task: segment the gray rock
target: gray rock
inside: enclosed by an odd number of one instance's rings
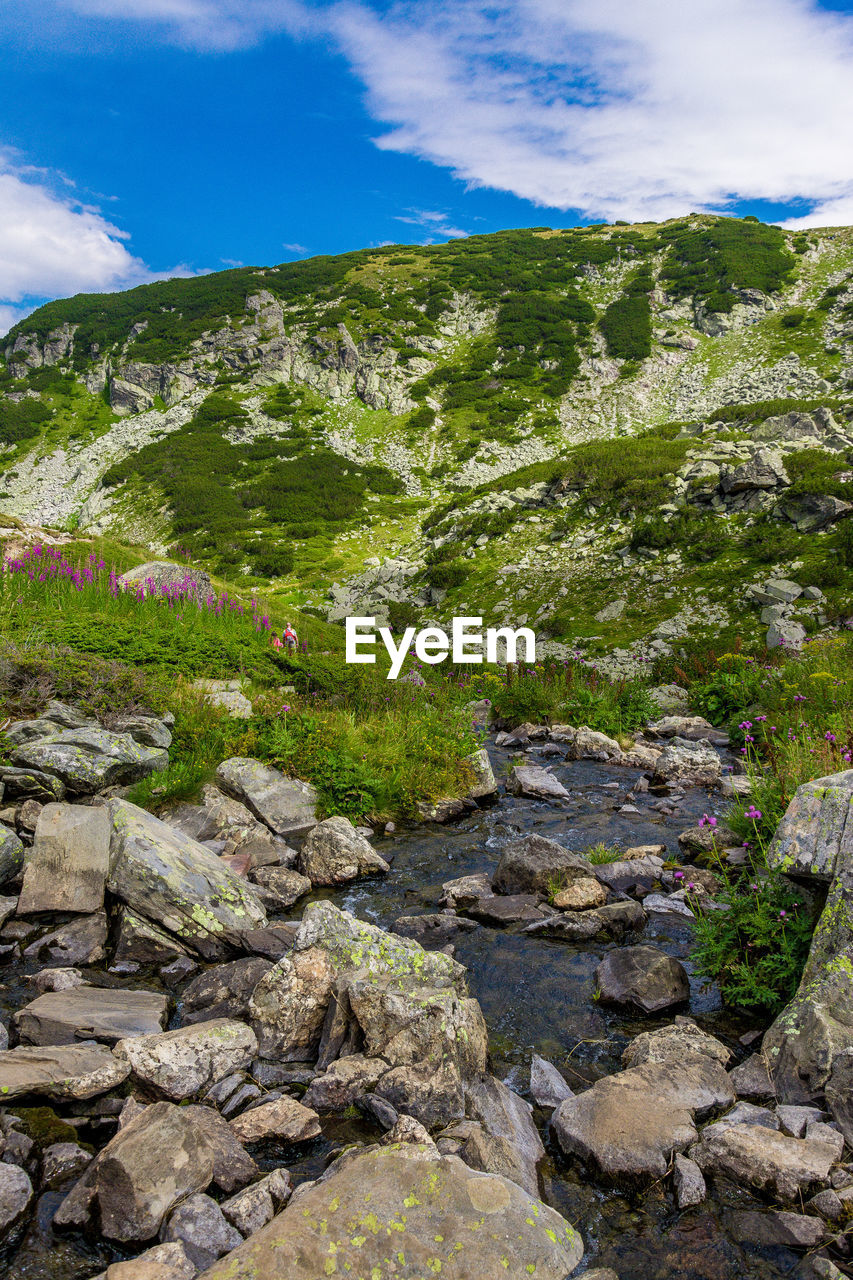
[[[643,1032],[632,1040],[622,1053],[622,1062],[625,1067],[633,1067],[648,1063],[660,1064],[672,1062],[680,1063],[697,1058],[708,1058],[726,1067],[732,1054],[721,1042],[702,1030],[687,1018],[680,1018],[674,1023],[656,1030]]]
[[[427,949],[444,947],[461,933],[468,932],[476,929],[477,925],[474,921],[446,912],[423,915],[399,917],[392,926],[392,932],[401,936],[414,939]]]
[[[207,1194],[197,1193],[192,1195],[175,1209],[160,1231],[160,1238],[165,1243],[173,1241],[183,1244],[186,1254],[197,1267],[204,1268],[243,1242],[243,1237],[225,1217],[219,1205]]]
[[[383,1058],[368,1058],[357,1052],[347,1056],[331,1064],[324,1073],[313,1080],[303,1097],[304,1105],[317,1111],[343,1111],[364,1095],[371,1092],[385,1073],[389,1070],[390,1064]]]
[[[171,746],[172,739],[171,730],[160,720],[152,716],[136,715],[122,715],[113,724],[114,731],[125,734],[129,734],[134,740],[146,746],[167,749]]]
[[[289,868],[277,866],[267,866],[259,868],[251,873],[252,881],[263,888],[268,906],[275,911],[283,911],[289,909],[303,896],[311,891],[312,883],[307,877]]]
[[[5,1236],[21,1218],[28,1207],[33,1196],[33,1189],[30,1179],[24,1169],[10,1163],[0,1162],[0,1238]]]
[[[648,692],[651,699],[661,716],[683,715],[687,713],[689,705],[689,695],[687,690],[678,684],[672,683],[651,688]]]
[[[115,1048],[116,1057],[129,1063],[134,1078],[173,1100],[182,1100],[195,1096],[230,1073],[247,1068],[257,1053],[257,1040],[251,1029],[241,1022],[223,1019],[209,1021],[167,1032],[121,1040]]]
[[[213,1165],[213,1183],[224,1192],[230,1194],[252,1182],[259,1174],[258,1166],[238,1141],[227,1122],[217,1111],[206,1105],[191,1104],[182,1108],[202,1134],[212,1153]]]
[[[485,1075],[467,1082],[465,1088],[465,1105],[467,1115],[480,1124],[488,1139],[488,1152],[482,1166],[475,1162],[474,1167],[483,1167],[485,1172],[499,1172],[521,1186],[532,1195],[538,1195],[538,1164],[545,1154],[544,1147],[531,1117],[531,1106],[494,1076]],[[466,1159],[464,1148],[461,1156]]]
[[[690,994],[689,981],[685,969],[678,961],[653,947],[638,946],[619,948],[608,953],[595,972],[595,980],[601,1003],[635,1007],[647,1014],[688,1002]]]
[[[564,1153],[592,1162],[606,1177],[631,1180],[660,1178],[666,1174],[673,1153],[686,1150],[698,1137],[695,1120],[732,1104],[734,1095],[723,1067],[711,1057],[699,1056],[683,1062],[646,1063],[601,1079],[583,1093],[562,1103],[552,1118],[552,1129]]]
[[[53,1220],[56,1226],[84,1226],[99,1214],[101,1232],[106,1238],[124,1242],[149,1240],[157,1234],[164,1220],[176,1204],[210,1185],[213,1172],[213,1155],[209,1144],[187,1109],[163,1102],[147,1107],[116,1134],[99,1154],[60,1205]]]
[[[340,1271],[368,1275],[384,1268],[388,1250],[385,1233],[368,1230],[353,1234],[352,1223],[363,1218],[365,1198],[378,1222],[398,1221],[401,1203],[406,1205],[405,1238],[406,1269],[414,1276],[458,1270],[456,1243],[477,1223],[477,1248],[469,1250],[464,1263],[467,1280],[491,1280],[504,1271],[508,1240],[512,1240],[512,1265],[521,1276],[533,1265],[538,1280],[563,1280],[576,1269],[584,1250],[578,1235],[554,1210],[534,1200],[516,1184],[498,1175],[475,1173],[456,1156],[441,1156],[432,1143],[393,1141],[393,1145],[352,1150],[337,1160],[321,1178],[296,1192],[280,1215],[210,1269],[204,1280],[245,1280],[258,1276],[287,1275],[288,1280],[315,1280],[324,1274],[330,1250]],[[326,1223],[322,1233],[316,1224]]]
[[[829,881],[853,859],[853,823],[850,818],[853,801],[853,769],[802,784],[797,790],[776,830],[767,852],[768,866],[785,873]]]
[[[765,448],[759,448],[750,460],[736,467],[724,469],[720,481],[720,488],[725,495],[732,495],[751,490],[767,490],[776,488],[791,483],[785,471],[781,455],[777,451]]]
[[[110,826],[106,810],[99,808],[61,804],[46,804],[39,814],[32,849],[26,861],[18,914],[58,911],[92,913],[103,906],[110,853]]]
[[[530,1094],[537,1106],[554,1109],[567,1099],[575,1096],[573,1091],[555,1066],[535,1053],[531,1058],[530,1079]]]
[[[12,764],[20,768],[32,768],[59,778],[71,793],[92,794],[115,785],[127,785],[168,766],[168,754],[164,749],[143,747],[126,734],[113,734],[101,728],[64,729],[50,737],[16,747],[12,755]]]
[[[480,802],[495,797],[498,793],[498,785],[494,775],[488,753],[485,748],[480,748],[467,757],[467,761],[470,766],[474,776],[474,783],[467,795],[467,799]]]
[[[198,1273],[196,1265],[191,1261],[182,1244],[175,1242],[154,1246],[132,1259],[111,1264],[106,1270],[98,1275],[94,1280],[193,1280]]]
[[[0,766],[0,782],[4,789],[4,800],[9,801],[18,801],[32,799],[41,802],[61,801],[66,793],[66,786],[59,778],[32,768],[17,768],[13,766]]]
[[[60,1099],[87,1099],[109,1091],[124,1081],[129,1073],[129,1065],[116,1058],[105,1045],[90,1043],[48,1047],[26,1046],[0,1052],[0,1095],[6,1100],[22,1095],[31,1094]]]
[[[827,1105],[833,1118],[840,1128],[849,1145],[853,1146],[853,1047],[838,1053],[833,1059],[830,1075],[825,1087]],[[812,1110],[809,1108],[797,1108],[801,1111]],[[820,1114],[810,1118],[819,1120]]]
[[[553,885],[559,881],[566,883],[573,879],[588,878],[594,874],[594,868],[588,861],[552,840],[536,835],[527,835],[505,846],[492,881],[492,888],[497,893],[509,894],[528,893],[547,895]],[[456,896],[456,903],[464,908],[462,901]]]
[[[113,1043],[129,1036],[142,1036],[162,1030],[167,1018],[167,997],[159,993],[139,990],[120,990],[81,985],[68,989],[42,994],[15,1014],[14,1020],[22,1044],[42,1046],[72,1044],[83,1039],[92,1039]]]
[[[719,781],[722,769],[720,757],[712,747],[704,742],[695,742],[676,737],[667,741],[655,766],[654,778],[658,782],[670,784],[677,783],[694,786],[713,786]]]
[[[800,623],[792,620],[771,621],[768,627],[765,641],[766,647],[770,649],[777,647],[795,650],[801,648],[807,636],[805,629]]]
[[[734,1088],[738,1097],[755,1102],[760,1102],[776,1098],[776,1090],[769,1073],[766,1061],[760,1054],[753,1054],[729,1073]]]
[[[604,935],[620,940],[627,933],[643,929],[647,918],[642,906],[638,902],[630,900],[614,902],[593,910],[560,913],[526,926],[523,932],[571,942],[587,940]]]
[[[264,1102],[243,1112],[230,1122],[231,1131],[242,1145],[272,1139],[288,1143],[299,1143],[307,1141],[319,1135],[321,1131],[319,1118],[316,1112],[292,1098],[284,1096],[272,1101]]]
[[[299,856],[299,869],[303,877],[307,877],[312,886],[331,886],[348,882],[364,876],[387,873],[389,866],[364,837],[358,834],[349,819],[337,815],[315,825],[305,837]]]
[[[680,1209],[696,1206],[704,1202],[707,1196],[707,1190],[704,1177],[698,1165],[692,1160],[677,1152],[674,1158],[674,1170],[673,1177],[677,1204]]]
[[[812,494],[783,499],[778,505],[778,509],[784,517],[796,525],[798,532],[812,532],[824,529],[853,514],[853,505],[834,496]]]
[[[164,930],[135,914],[125,907],[118,910],[118,922],[113,959],[117,966],[128,964],[157,966],[166,965],[178,958],[187,956],[187,951],[178,941]]]
[[[507,784],[507,789],[510,793],[537,799],[551,800],[568,799],[568,793],[559,781],[542,767],[533,765],[520,765],[512,767]]]
[[[24,955],[26,960],[50,961],[62,966],[93,964],[104,958],[107,935],[107,920],[105,912],[97,912],[72,921],[56,930],[40,936],[25,948]]]
[[[200,569],[176,562],[154,560],[134,567],[122,575],[122,583],[128,587],[158,590],[179,587],[185,592],[189,591],[204,599],[213,591],[211,580],[208,574]]]
[[[240,959],[207,969],[191,980],[182,992],[180,1006],[181,1018],[184,1023],[196,1023],[220,1018],[241,1019],[248,1017],[251,995],[261,979],[273,968],[272,961],[258,957]]]
[[[42,1186],[53,1188],[61,1185],[72,1178],[77,1178],[88,1166],[92,1162],[93,1154],[74,1142],[53,1143],[42,1151]]]
[[[309,784],[285,776],[278,771],[251,758],[232,758],[219,765],[216,776],[219,786],[229,795],[244,803],[260,820],[276,834],[298,845],[318,821],[316,814],[317,796],[315,788]]]
[[[111,799],[106,806],[112,821],[110,891],[142,916],[155,922],[207,959],[217,959],[226,944],[238,945],[243,932],[266,923],[265,913],[252,888],[199,843],[177,831],[145,811],[121,799]]]
[[[834,1159],[833,1149],[823,1143],[796,1139],[762,1126],[738,1125],[722,1131],[713,1126],[703,1132],[702,1140],[691,1153],[703,1171],[726,1176],[741,1185],[769,1194],[785,1202],[799,1202],[800,1196],[827,1182]]]
[[[807,1125],[812,1121],[823,1119],[824,1111],[816,1107],[785,1105],[777,1105],[776,1112],[782,1131],[792,1137],[799,1138],[804,1136]]]
[[[245,1237],[252,1235],[268,1223],[283,1203],[288,1200],[292,1191],[292,1184],[287,1170],[279,1169],[222,1202],[220,1207],[226,1219]]]
[[[803,1249],[815,1248],[823,1242],[826,1236],[825,1224],[817,1217],[777,1210],[762,1212],[748,1211],[734,1211],[729,1215],[728,1222],[734,1238],[751,1246],[766,1247],[778,1246]]]
[[[0,823],[0,886],[18,874],[23,865],[24,857],[24,849],[23,844],[15,832]]]

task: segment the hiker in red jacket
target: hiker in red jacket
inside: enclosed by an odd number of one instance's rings
[[[298,638],[295,632],[291,626],[287,624],[283,633],[282,638],[285,649],[288,655],[294,654],[296,650],[298,642]]]

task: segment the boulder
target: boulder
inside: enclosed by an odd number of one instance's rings
[[[677,1152],[674,1158],[673,1178],[678,1208],[683,1209],[696,1206],[704,1202],[707,1195],[707,1191],[704,1177],[698,1165],[692,1160]]]
[[[203,1090],[233,1072],[246,1068],[257,1054],[257,1040],[251,1029],[242,1022],[215,1019],[160,1034],[142,1035],[120,1041],[115,1048],[116,1057],[129,1063],[134,1078],[168,1097],[177,1101],[196,1096]]]
[[[662,717],[686,714],[689,706],[689,693],[685,687],[672,683],[654,687],[648,690],[649,697]]]
[[[39,814],[32,848],[26,862],[18,910],[19,914],[59,911],[90,913],[102,908],[110,858],[110,824],[104,808],[48,803]]]
[[[569,794],[559,781],[543,767],[532,765],[519,765],[512,768],[507,782],[507,790],[513,795],[546,800],[554,800],[569,799]]]
[[[776,830],[767,852],[768,865],[772,868],[796,876],[802,876],[830,882],[837,873],[853,862],[853,769],[802,784],[797,790]]]
[[[722,1130],[716,1124],[703,1132],[702,1140],[691,1153],[704,1172],[725,1176],[739,1185],[770,1194],[783,1201],[796,1202],[812,1188],[826,1183],[835,1158],[833,1148],[819,1141],[796,1139],[764,1126],[738,1125]]]
[[[24,847],[22,842],[14,831],[0,823],[0,885],[4,884],[18,874],[23,865],[24,857]]]
[[[148,1240],[156,1236],[165,1218],[177,1203],[209,1186],[213,1172],[213,1154],[206,1138],[187,1110],[163,1101],[145,1108],[110,1140],[62,1202],[53,1219],[56,1226],[83,1226],[99,1218],[101,1234],[109,1239],[124,1242]]]
[[[168,1001],[164,994],[140,990],[121,990],[95,987],[84,984],[64,990],[44,993],[13,1015],[21,1043],[39,1046],[73,1044],[85,1038],[114,1043],[128,1036],[141,1036],[162,1030],[166,1022]]]
[[[621,947],[610,952],[595,970],[595,981],[601,1003],[637,1008],[646,1014],[688,1002],[690,994],[689,980],[685,969],[677,960],[650,946]]]
[[[684,1151],[697,1140],[696,1120],[734,1103],[734,1094],[724,1068],[711,1057],[699,1056],[684,1061],[648,1062],[601,1079],[583,1093],[562,1103],[552,1118],[552,1128],[562,1150],[592,1163],[606,1176],[618,1180],[654,1179],[665,1176],[674,1153]]]
[[[649,724],[648,733],[662,739],[678,737],[685,740],[719,742],[723,745],[728,742],[728,736],[716,728],[704,717],[675,714],[662,716],[658,721]]]
[[[92,1153],[75,1142],[58,1142],[50,1145],[42,1150],[42,1183],[44,1187],[54,1188],[62,1185],[71,1179],[79,1177],[92,1161]]]
[[[482,1168],[484,1172],[501,1172],[534,1196],[538,1193],[538,1164],[545,1154],[544,1147],[532,1119],[530,1104],[493,1076],[485,1075],[467,1082],[465,1089],[465,1113],[481,1125],[488,1139],[487,1167]]]
[[[182,1244],[187,1256],[198,1269],[206,1267],[242,1242],[243,1236],[225,1217],[219,1205],[208,1195],[196,1192],[175,1208],[159,1233],[164,1243],[175,1242]]]
[[[279,1207],[289,1199],[293,1187],[287,1169],[276,1169],[270,1174],[221,1203],[221,1209],[226,1218],[245,1237],[251,1236],[272,1219]]]
[[[767,448],[759,448],[749,460],[733,468],[725,468],[721,474],[720,488],[725,495],[734,495],[752,490],[768,490],[790,484],[781,455],[778,451]]]
[[[205,598],[213,592],[210,576],[204,571],[186,564],[161,560],[156,560],[141,564],[129,570],[122,576],[121,581],[126,588],[142,589],[147,594],[170,594],[175,591],[182,596],[188,594]]]
[[[227,944],[239,945],[242,932],[267,923],[264,910],[252,888],[202,845],[131,803],[114,797],[105,805],[112,821],[110,891],[133,910],[167,930],[208,960],[219,957]]]
[[[777,504],[777,508],[785,518],[795,525],[798,532],[809,533],[827,528],[839,521],[853,515],[853,504],[844,501],[832,495],[805,494],[789,498],[785,498]]]
[[[89,1043],[51,1047],[21,1047],[0,1052],[0,1095],[5,1101],[20,1095],[33,1094],[59,1099],[87,1099],[109,1091],[124,1081],[129,1074],[129,1065],[119,1059],[103,1044]]]
[[[480,748],[467,757],[467,761],[473,773],[474,782],[467,794],[467,799],[479,802],[491,799],[498,794],[498,786],[486,748]]]
[[[348,818],[336,816],[316,824],[305,837],[299,856],[299,871],[315,887],[342,884],[364,876],[388,873],[389,865],[355,829]]]
[[[100,728],[64,729],[48,737],[24,744],[12,750],[12,764],[20,768],[37,770],[60,779],[69,792],[80,795],[92,794],[117,785],[127,785],[168,766],[168,752],[162,749],[143,746],[127,734],[116,734]]]
[[[323,1074],[313,1080],[303,1097],[304,1105],[318,1111],[340,1111],[345,1110],[366,1094],[372,1092],[384,1074],[389,1070],[390,1065],[384,1058],[369,1058],[360,1053],[351,1054],[332,1063]]]
[[[853,1148],[853,1046],[837,1054],[833,1060],[830,1074],[825,1087],[827,1106],[834,1120],[840,1128],[848,1144]],[[806,1112],[814,1109],[808,1108],[780,1108],[779,1110]],[[820,1118],[811,1115],[808,1120]]]
[[[281,1214],[206,1272],[205,1280],[253,1280],[257,1277],[287,1276],[287,1280],[315,1280],[327,1274],[330,1258],[340,1274],[387,1275],[389,1239],[394,1239],[394,1274],[402,1280],[416,1280],[439,1273],[450,1280],[492,1280],[500,1274],[536,1275],[537,1280],[563,1280],[576,1269],[584,1251],[579,1236],[557,1212],[532,1198],[515,1183],[501,1176],[474,1172],[456,1156],[442,1156],[431,1143],[394,1142],[389,1145],[350,1151],[336,1161],[320,1179],[296,1191]]]
[[[671,1062],[682,1062],[697,1058],[708,1058],[725,1067],[731,1058],[731,1051],[718,1040],[702,1030],[687,1018],[679,1018],[675,1023],[652,1031],[646,1031],[635,1037],[623,1051],[622,1062],[625,1067],[639,1066],[645,1063],[660,1064]]]
[[[773,1210],[766,1212],[740,1210],[729,1214],[728,1224],[734,1239],[745,1243],[752,1247],[780,1247],[804,1249],[814,1249],[823,1242],[827,1234],[825,1224],[820,1218],[786,1211]]]
[[[572,880],[587,879],[594,876],[594,868],[587,860],[554,841],[538,835],[527,835],[505,845],[492,882],[492,889],[499,894],[535,893],[546,896],[555,884],[564,889]]]
[[[118,921],[113,958],[115,966],[160,966],[168,964],[177,958],[187,956],[187,950],[174,938],[164,930],[135,914],[126,907],[121,907],[117,914]]]
[[[213,1165],[212,1181],[221,1191],[230,1194],[252,1182],[259,1174],[258,1166],[237,1139],[227,1121],[216,1111],[208,1105],[192,1104],[181,1108],[203,1135],[212,1153]]]
[[[639,903],[630,899],[607,904],[603,907],[585,911],[560,913],[529,925],[523,930],[527,933],[570,942],[584,941],[601,936],[608,936],[620,940],[626,933],[641,930],[646,923],[646,914]]]
[[[776,1088],[771,1078],[765,1058],[758,1054],[753,1054],[742,1063],[730,1071],[730,1078],[738,1096],[753,1102],[758,1102],[774,1099],[776,1095]]]
[[[622,753],[619,743],[605,734],[591,729],[586,726],[581,726],[575,732],[572,738],[568,742],[568,758],[574,760],[588,759],[602,761],[621,758]]]
[[[119,717],[112,723],[113,730],[120,733],[129,734],[135,741],[147,746],[168,749],[172,741],[172,735],[170,730],[164,722],[152,716],[127,714]]]
[[[318,1113],[290,1097],[284,1096],[272,1101],[262,1103],[243,1112],[230,1122],[231,1131],[241,1145],[272,1139],[287,1143],[298,1143],[308,1141],[321,1133]]]
[[[720,757],[710,745],[703,741],[695,742],[679,737],[668,739],[655,766],[654,781],[665,784],[680,783],[692,786],[715,786],[719,780],[722,770]]]
[[[603,906],[607,898],[606,892],[600,882],[595,876],[579,878],[570,882],[553,896],[552,900],[553,906],[561,910],[581,911]]]
[[[254,759],[234,757],[221,763],[216,772],[217,782],[223,791],[241,802],[274,833],[297,845],[317,823],[317,791],[311,784],[287,777],[277,770]]]

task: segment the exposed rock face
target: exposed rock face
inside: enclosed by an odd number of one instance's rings
[[[809,955],[796,996],[764,1036],[763,1049],[781,1100],[787,1103],[809,1103],[828,1086],[835,1060],[853,1046],[853,812],[853,770],[800,786],[786,813],[767,854],[770,865],[800,876],[831,881],[825,907],[815,929]]]
[[[403,1280],[416,1280],[439,1271],[450,1280],[488,1280],[510,1270],[524,1276],[532,1265],[540,1280],[563,1280],[577,1267],[584,1250],[578,1234],[557,1213],[534,1199],[505,1177],[474,1172],[455,1156],[441,1156],[432,1144],[396,1143],[353,1152],[336,1161],[322,1178],[295,1194],[281,1214],[255,1235],[208,1270],[204,1280],[248,1280],[260,1276],[287,1275],[288,1280],[314,1280],[325,1274],[330,1257],[340,1270],[366,1275],[384,1270],[390,1230],[395,1244],[395,1273]]]
[[[160,925],[206,958],[217,958],[226,943],[238,944],[242,932],[267,923],[264,910],[251,886],[235,875],[205,847],[125,800],[111,799],[106,807],[112,821],[110,891],[141,915]]]
[[[342,884],[360,877],[387,872],[390,866],[356,830],[347,818],[338,816],[329,818],[317,824],[305,837],[299,857],[299,870],[315,887]]]
[[[722,770],[720,758],[710,745],[704,742],[695,742],[675,736],[667,742],[655,766],[655,780],[667,783],[679,782],[687,785],[704,786],[714,786],[719,780]]]
[[[169,561],[157,560],[143,563],[129,570],[122,575],[121,581],[125,586],[144,590],[151,587],[158,591],[162,589],[178,588],[185,592],[189,591],[203,598],[207,597],[213,591],[210,577],[207,573],[196,568],[190,570],[187,565]]]
[[[216,1019],[160,1034],[142,1035],[120,1041],[116,1048],[116,1057],[128,1061],[134,1078],[153,1087],[160,1093],[177,1101],[193,1097],[225,1076],[248,1066],[257,1052],[257,1040],[252,1030],[242,1022]]]
[[[292,842],[299,843],[317,823],[316,811],[317,795],[315,788],[310,784],[286,777],[278,771],[252,758],[233,758],[223,762],[217,769],[217,782],[224,792],[245,804],[270,830]]]
[[[27,862],[18,908],[19,914],[53,911],[94,912],[103,906],[105,886],[109,869],[110,823],[104,809],[62,804],[46,804],[39,815],[32,850]]]
[[[210,1145],[187,1111],[166,1101],[148,1107],[121,1129],[99,1154],[59,1207],[54,1220],[57,1225],[82,1226],[98,1211],[102,1235],[116,1241],[144,1241],[156,1236],[164,1219],[176,1203],[210,1185],[213,1173],[213,1155]]]

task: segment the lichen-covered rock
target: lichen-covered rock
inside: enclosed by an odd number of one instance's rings
[[[694,742],[683,738],[673,737],[667,741],[656,763],[654,777],[656,781],[664,783],[681,783],[692,786],[715,786],[720,779],[722,767],[719,755],[709,744],[703,741]]]
[[[61,1203],[53,1220],[56,1226],[83,1226],[99,1217],[101,1233],[109,1239],[124,1242],[148,1240],[155,1236],[174,1205],[209,1186],[213,1173],[213,1155],[206,1138],[186,1109],[163,1101],[146,1108],[112,1138]]]
[[[284,1210],[250,1239],[209,1268],[203,1280],[255,1280],[259,1277],[285,1277],[289,1280],[315,1280],[327,1274],[332,1261],[340,1274],[390,1276],[386,1259],[393,1255],[394,1276],[402,1280],[418,1280],[440,1273],[442,1280],[494,1280],[499,1275],[535,1275],[537,1280],[563,1280],[577,1268],[584,1250],[579,1236],[562,1217],[504,1177],[474,1172],[455,1156],[441,1156],[432,1144],[399,1143],[353,1151],[336,1161],[321,1179],[294,1193]]]
[[[116,1056],[127,1061],[135,1078],[169,1098],[179,1100],[197,1096],[203,1090],[229,1074],[247,1067],[258,1052],[257,1040],[251,1029],[242,1022],[223,1019],[216,1019],[160,1034],[136,1036],[119,1042],[115,1050]]]
[[[156,925],[135,914],[125,906],[119,909],[113,956],[116,966],[130,965],[159,966],[167,964],[182,956],[187,956],[187,950],[178,940]]]
[[[312,883],[308,877],[287,867],[277,866],[263,866],[252,873],[252,881],[261,887],[269,909],[274,912],[281,912],[287,910],[301,898],[311,891]]]
[[[357,831],[347,817],[338,816],[327,819],[314,826],[305,838],[299,856],[299,871],[315,887],[342,884],[364,876],[388,873],[389,865]]]
[[[106,805],[112,821],[110,891],[134,911],[162,927],[209,960],[219,957],[227,944],[239,945],[241,933],[267,923],[264,911],[251,885],[232,873],[225,864],[201,844],[125,800],[113,798]]]
[[[832,1147],[821,1142],[794,1138],[764,1126],[738,1125],[724,1130],[715,1125],[703,1132],[701,1143],[690,1153],[704,1171],[726,1176],[737,1184],[772,1194],[783,1201],[795,1202],[811,1188],[826,1183],[836,1156]]]
[[[15,748],[12,755],[12,764],[20,768],[32,768],[59,778],[71,793],[91,794],[115,785],[127,785],[168,766],[168,752],[164,749],[147,747],[138,743],[128,734],[116,734],[100,728],[64,729],[52,735]]]
[[[13,878],[22,869],[24,858],[24,848],[22,842],[14,831],[0,823],[0,886]]]
[[[831,881],[835,874],[853,861],[853,769],[804,783],[798,788],[779,825],[767,853],[768,865],[789,874]]]
[[[91,1043],[44,1047],[26,1046],[0,1052],[0,1097],[5,1100],[21,1095],[31,1094],[60,1099],[67,1098],[84,1100],[106,1092],[122,1083],[130,1073],[129,1064],[117,1058],[105,1045]]]
[[[223,791],[243,803],[274,833],[298,844],[317,823],[316,809],[318,792],[311,784],[287,777],[275,769],[255,759],[235,757],[220,763],[215,778]]]

